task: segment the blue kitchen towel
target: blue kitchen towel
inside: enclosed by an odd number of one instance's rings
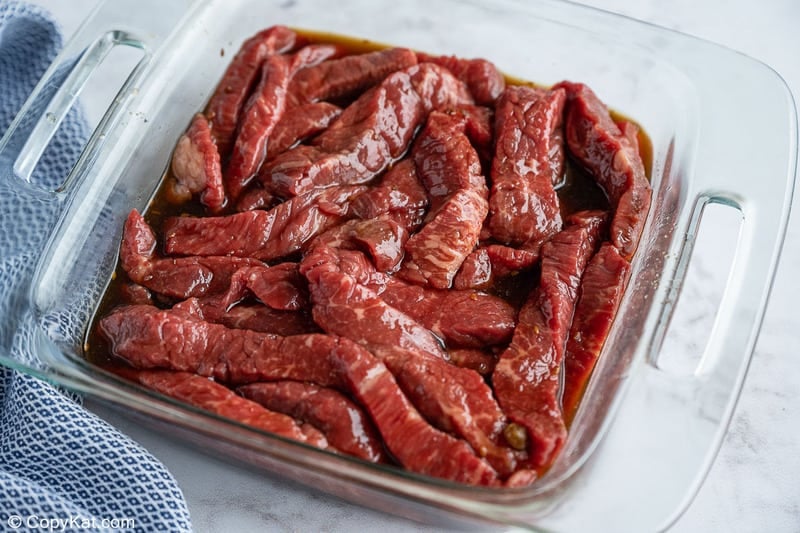
[[[142,448],[97,417],[83,409],[76,399],[48,384],[14,370],[0,366],[0,531],[39,529],[66,531],[88,530],[189,531],[191,526],[184,498],[174,479],[159,462]],[[41,9],[12,1],[0,0],[0,137],[61,47],[61,37],[55,22]],[[19,335],[9,324],[16,315],[26,289],[18,281],[30,278],[35,262],[30,252],[43,244],[57,217],[57,204],[37,202],[22,195],[14,195],[12,187],[0,185],[0,323],[0,349],[15,353]],[[35,171],[34,181],[52,188],[63,181],[87,138],[87,127],[79,111],[74,108],[62,124]],[[28,360],[27,365],[42,366],[38,361]]]

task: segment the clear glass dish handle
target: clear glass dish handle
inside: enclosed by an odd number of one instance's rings
[[[113,127],[138,99],[137,84],[145,77],[153,58],[165,45],[169,36],[196,3],[190,0],[170,2],[155,0],[114,0],[100,3],[73,35],[44,74],[0,140],[0,314],[3,318],[0,328],[0,363],[41,376],[47,373],[25,345],[30,317],[27,292],[31,282],[32,268],[40,256],[60,214],[71,198],[71,193],[87,174]],[[142,49],[142,56],[130,73],[89,139],[73,168],[57,187],[46,187],[32,178],[36,166],[55,133],[89,79],[114,47],[122,45]]]
[[[19,191],[42,199],[63,197],[74,180],[92,159],[103,140],[104,134],[136,95],[136,82],[155,54],[187,11],[190,0],[164,3],[157,0],[115,0],[100,3],[79,28],[44,74],[0,141],[0,178],[10,187],[14,181]],[[143,51],[142,57],[130,74],[106,112],[69,176],[54,190],[47,190],[32,182],[31,177],[36,164],[64,118],[73,105],[88,80],[114,47],[119,45],[136,47]]]

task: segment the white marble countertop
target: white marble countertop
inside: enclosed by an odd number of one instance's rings
[[[729,431],[709,475],[692,504],[671,530],[678,532],[724,531],[729,532],[769,531],[773,533],[800,531],[800,414],[800,361],[794,352],[800,344],[796,305],[800,298],[800,286],[795,277],[800,268],[800,222],[796,215],[791,221],[782,258],[771,299],[749,373]],[[350,531],[360,529],[390,531],[420,531],[432,528],[368,510],[215,459],[132,423],[99,405],[89,402],[89,407],[133,437],[165,463],[177,479],[187,499],[195,531]],[[702,3],[695,0],[583,0],[579,2],[619,13],[717,42],[763,61],[782,74],[797,100],[800,96],[800,3],[795,0],[710,0]],[[68,36],[97,0],[70,1],[38,0],[56,15]],[[87,111],[96,117],[99,111],[88,104]]]

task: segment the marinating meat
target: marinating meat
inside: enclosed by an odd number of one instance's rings
[[[416,130],[431,110],[455,105],[473,103],[465,87],[446,70],[431,64],[423,64],[392,73],[381,83],[361,96],[336,119],[327,130],[316,138],[313,146],[299,146],[280,155],[269,164],[261,174],[262,183],[284,196],[298,195],[315,188],[346,184],[365,183],[383,171],[406,151]]]
[[[194,318],[180,312],[164,311],[148,306],[128,306],[102,319],[100,325],[102,331],[111,344],[113,353],[138,368],[188,371],[226,383],[237,385],[266,381],[285,380],[309,381],[321,386],[335,387],[352,395],[368,412],[392,454],[401,464],[412,471],[470,484],[491,485],[497,483],[497,473],[474,453],[466,443],[432,427],[422,418],[399,388],[393,376],[380,361],[358,345],[342,338],[317,334],[283,337],[244,330],[232,330]]]
[[[465,59],[452,56],[435,56],[423,53],[417,53],[419,63],[428,62],[434,63],[446,68],[467,85],[475,101],[481,105],[492,105],[503,92],[506,86],[504,77],[493,63],[484,59]]]
[[[340,42],[275,25],[244,42],[202,114],[197,114],[178,142],[163,187],[146,219],[134,209],[124,225],[118,270],[87,341],[89,358],[110,370],[171,397],[247,425],[370,463],[381,463],[459,483],[498,487],[527,486],[539,479],[556,459],[617,313],[652,197],[638,143],[647,140],[634,122],[615,119],[588,86],[565,81],[548,90],[510,81],[489,61],[390,48],[364,52],[368,45]]]
[[[295,32],[283,26],[274,26],[258,33],[246,41],[230,64],[210,100],[206,112],[220,155],[224,160],[229,155],[241,110],[265,60],[272,55],[284,53],[294,48],[301,40]]]
[[[156,238],[144,219],[135,209],[129,215],[124,228],[122,244],[120,250],[120,264],[131,280],[157,293],[174,298],[185,298],[210,294],[226,290],[234,273],[243,267],[263,265],[258,260],[228,256],[189,257],[177,258],[155,258]]]
[[[579,402],[608,334],[621,299],[630,270],[630,265],[620,254],[616,247],[609,243],[604,243],[588,264],[581,283],[581,293],[576,306],[575,313],[567,341],[564,365],[564,383],[562,403],[565,418],[569,421],[573,418]]]
[[[404,159],[396,164],[386,172],[380,182],[352,200],[350,207],[353,214],[362,219],[371,219],[388,213],[409,231],[415,231],[422,223],[429,204],[426,190],[418,179],[415,164],[411,159]]]
[[[558,400],[559,386],[559,369],[564,357],[564,347],[578,294],[579,284],[586,265],[594,251],[604,218],[603,214],[586,214],[566,227],[543,246],[541,272],[539,284],[522,307],[511,344],[501,355],[492,374],[492,381],[498,401],[509,418],[524,429],[525,437],[518,440],[529,453],[530,467],[534,470],[541,470],[550,464],[566,439],[566,427]]]
[[[564,89],[545,91],[524,87],[509,87],[498,101],[496,113],[496,153],[492,164],[489,227],[493,237],[504,244],[519,246],[536,251],[545,240],[560,229],[561,221],[558,198],[552,184],[559,181],[563,166],[563,149],[559,139],[565,95]]]
[[[200,202],[213,212],[217,212],[224,206],[226,201],[219,153],[207,120],[202,114],[196,114],[188,130],[179,140],[172,158],[171,166],[174,179],[169,182],[167,193],[173,203],[183,203],[189,201],[193,194],[200,193]]]
[[[636,135],[633,124],[625,125],[626,133],[614,122],[605,106],[587,85],[563,82],[559,86],[566,89],[568,96],[566,119],[566,142],[571,152],[589,171],[607,195],[615,213],[610,227],[611,240],[625,259],[630,260],[636,250],[647,217],[652,193],[638,149],[638,143],[632,142]]]
[[[226,255],[270,260],[287,256],[304,248],[314,237],[329,228],[347,219],[349,200],[367,189],[363,186],[342,186],[319,190],[315,190],[282,203],[268,211],[253,210],[220,217],[175,217],[168,219],[165,225],[165,248],[168,254],[201,256],[212,255]]]
[[[419,178],[428,192],[430,207],[424,226],[415,234],[410,237],[406,245],[406,258],[398,275],[415,283],[441,289],[449,288],[460,266],[478,242],[481,227],[488,211],[488,192],[477,154],[465,134],[465,120],[434,111],[430,116],[425,129],[421,132],[412,152]]]
[[[360,93],[384,80],[391,73],[416,65],[417,61],[416,55],[411,50],[400,48],[393,48],[363,54],[353,55],[330,61],[303,70],[294,77],[288,91],[293,101],[299,103],[315,102],[323,100],[335,100],[350,95]]]
[[[300,424],[290,416],[266,409],[257,403],[241,397],[226,387],[211,380],[192,373],[151,370],[140,370],[134,372],[130,371],[126,374],[146,387],[171,397],[250,426],[315,446],[324,449],[329,449],[328,441],[320,431],[308,424]]]
[[[257,383],[240,387],[236,390],[245,397],[256,402],[273,411],[283,413],[296,419],[304,421],[322,432],[331,446],[341,452],[373,462],[385,462],[386,458],[380,439],[370,419],[365,415],[360,407],[336,390],[298,381],[280,381],[268,383]]]
[[[289,149],[296,143],[325,130],[342,112],[342,108],[327,102],[314,102],[287,110],[276,124],[268,143],[268,157],[273,158]]]

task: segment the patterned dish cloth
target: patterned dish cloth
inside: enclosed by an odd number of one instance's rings
[[[174,479],[158,461],[138,445],[80,406],[79,400],[46,383],[14,370],[0,366],[0,531],[40,529],[62,531],[88,530],[189,531],[191,527],[186,503]],[[53,19],[40,9],[13,1],[1,0],[0,5],[0,137],[61,47],[61,36]],[[19,240],[44,242],[58,216],[53,204],[26,203],[24,196],[14,195],[9,184],[10,161],[0,160],[0,348],[14,359],[20,359],[14,348],[17,334],[8,325],[26,291],[17,280],[30,279],[36,260]],[[39,183],[52,187],[62,182],[77,158],[88,135],[87,127],[78,109],[74,108],[62,124],[37,167],[33,178]],[[38,361],[24,361],[35,368]]]

